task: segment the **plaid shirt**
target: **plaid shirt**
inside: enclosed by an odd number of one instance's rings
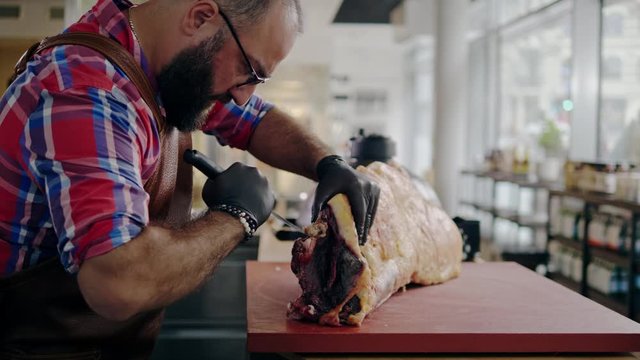
[[[131,81],[100,54],[88,48],[77,46],[60,46],[42,52],[30,61],[26,70],[8,89],[0,101],[0,277],[5,277],[58,255],[68,272],[76,273],[84,260],[103,254],[126,243],[138,235],[148,222],[148,195],[142,186],[154,171],[160,152],[158,131],[151,111],[140,97]],[[244,108],[233,104],[215,104],[202,131],[217,137],[220,143],[246,150],[252,131],[272,106],[255,95]],[[155,82],[146,59],[132,33],[123,11],[132,5],[127,0],[99,0],[92,9],[66,31],[90,31],[110,37],[124,46],[141,65],[155,87]]]

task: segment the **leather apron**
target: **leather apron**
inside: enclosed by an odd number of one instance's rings
[[[126,321],[113,321],[105,319],[93,312],[83,298],[75,275],[70,275],[64,270],[59,258],[55,258],[0,280],[0,359],[144,359],[150,356],[161,325],[163,313],[161,309],[139,314]],[[178,132],[175,128],[168,128],[161,131],[161,155],[154,173],[144,187],[150,196],[149,213],[151,221],[177,227],[189,220],[192,194],[192,167],[183,161],[182,156],[185,150],[191,147],[191,134]],[[35,53],[47,47],[63,44],[81,44],[85,40],[91,42],[89,46],[101,52],[124,71],[134,83],[147,103],[159,117],[158,109],[154,96],[149,94],[148,81],[139,66],[135,70],[131,65],[132,57],[123,49],[106,49],[95,44],[105,40],[95,40],[96,34],[72,35],[77,39],[69,39],[69,33],[57,36],[53,45],[50,37],[30,49],[20,61],[24,64]],[[129,63],[124,65],[121,60],[113,57],[130,56]],[[141,75],[148,83],[141,84]],[[15,68],[18,73],[20,63]],[[114,44],[120,45],[103,37]]]

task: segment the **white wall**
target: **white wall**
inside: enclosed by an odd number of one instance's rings
[[[335,36],[333,41],[332,56],[330,64],[331,74],[338,77],[345,76],[349,80],[338,85],[334,81],[332,89],[333,93],[342,93],[349,96],[350,104],[346,110],[344,131],[333,134],[343,141],[356,134],[357,129],[361,127],[391,137],[400,148],[397,154],[404,154],[402,150],[404,145],[403,136],[403,47],[394,41],[393,27],[386,25],[335,25],[333,29]],[[387,97],[386,105],[383,110],[368,114],[357,111],[355,99],[358,92],[371,90],[384,92]],[[405,158],[396,158],[406,164]]]
[[[43,0],[31,1],[9,0],[0,0],[0,4],[5,5],[18,5],[22,8],[19,19],[0,19],[0,38],[25,39],[37,39],[60,32],[64,26],[64,21],[60,20],[51,20],[49,17],[49,10],[51,6],[62,7],[66,6],[64,0]]]
[[[96,0],[65,0],[65,26],[68,26],[75,22],[96,3]]]
[[[348,139],[354,135],[359,127],[364,127],[393,138],[398,144],[399,161],[407,163],[404,149],[403,84],[403,47],[395,41],[393,26],[387,25],[349,24],[331,24],[342,0],[301,0],[305,19],[305,31],[299,37],[291,53],[281,64],[277,71],[291,73],[293,69],[316,66],[328,68],[329,84],[329,117],[322,120],[330,122],[328,132],[320,133],[324,140],[339,153],[346,154]],[[381,89],[387,93],[387,104],[386,111],[373,114],[358,114],[355,110],[355,92],[365,89]],[[340,104],[332,100],[335,94],[350,96],[347,104]],[[348,77],[347,82],[337,81],[336,77]],[[314,128],[327,129],[325,124]]]
[[[329,65],[333,51],[333,41],[338,34],[335,32],[331,23],[342,1],[343,0],[300,0],[304,15],[304,32],[299,37],[294,47],[288,57],[283,61],[282,66],[286,66],[299,64],[314,65]]]

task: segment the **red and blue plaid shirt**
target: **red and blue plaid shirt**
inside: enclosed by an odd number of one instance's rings
[[[0,101],[0,277],[5,277],[58,255],[68,272],[75,273],[84,260],[103,254],[126,243],[138,235],[148,222],[148,195],[142,186],[153,172],[159,157],[159,135],[151,111],[141,98],[130,80],[100,54],[86,47],[74,46],[59,46],[35,56],[28,64],[26,71],[9,87]],[[255,95],[245,107],[232,104],[215,104],[203,129],[208,134],[215,135],[220,143],[246,150],[252,131],[272,106]],[[125,0],[99,0],[92,9],[66,31],[87,31],[102,34],[119,42],[134,56],[155,86],[155,81],[141,48],[130,30],[127,19],[122,12],[133,5]]]

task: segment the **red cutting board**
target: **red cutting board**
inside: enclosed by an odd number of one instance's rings
[[[445,353],[564,352],[623,352],[640,351],[640,325],[550,280],[514,263],[464,263],[461,276],[440,285],[410,288],[393,296],[367,317],[361,327],[328,327],[286,319],[287,303],[296,298],[301,291],[288,263],[247,262],[247,294],[248,348],[249,352],[360,353],[408,353],[431,352]]]

